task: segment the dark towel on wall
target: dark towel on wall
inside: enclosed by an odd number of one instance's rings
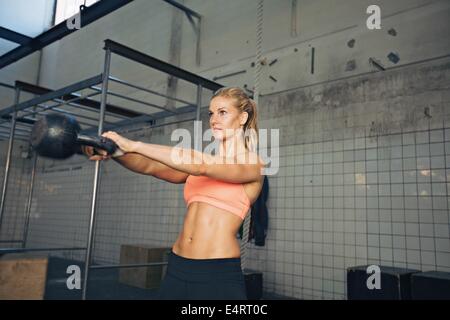
[[[268,210],[266,204],[268,198],[269,192],[269,185],[267,176],[265,175],[262,189],[257,199],[251,207],[251,213],[250,224],[249,237],[247,241],[254,239],[255,246],[264,246],[267,233],[268,223]],[[239,231],[240,238],[242,239],[243,235],[243,224],[242,224]]]

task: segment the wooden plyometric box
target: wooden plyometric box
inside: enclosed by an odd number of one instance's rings
[[[165,265],[159,265],[157,266],[130,268],[121,268],[119,274],[119,282],[132,286],[148,289],[155,288],[159,288],[162,279],[164,278],[167,266]],[[131,244],[121,245],[120,258],[120,264],[138,264],[158,262],[167,262],[168,254],[172,248],[162,247],[156,247],[147,245]]]
[[[0,300],[39,300],[44,298],[48,264],[48,256],[31,254],[7,254],[0,257]]]

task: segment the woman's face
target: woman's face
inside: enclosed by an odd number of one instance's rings
[[[241,112],[238,108],[233,105],[233,99],[225,97],[217,96],[211,100],[209,109],[210,125],[214,138],[220,140],[226,140],[230,138],[236,134],[238,129],[242,128],[246,121],[248,116],[247,112]]]

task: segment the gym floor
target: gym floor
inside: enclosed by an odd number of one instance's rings
[[[439,288],[450,280],[450,84],[450,0],[340,1],[258,0],[254,1],[186,0],[32,0],[9,0],[0,2],[0,279],[11,280],[6,251],[22,255],[21,263],[36,252],[49,258],[42,299],[109,299],[155,300],[157,289],[145,289],[119,281],[119,272],[128,264],[167,263],[159,253],[172,247],[183,227],[187,210],[183,185],[127,170],[114,160],[90,162],[80,148],[82,137],[106,148],[97,133],[113,130],[134,141],[171,146],[181,142],[202,140],[204,148],[210,141],[196,133],[205,133],[210,125],[209,103],[215,91],[223,87],[238,87],[256,102],[260,155],[271,164],[266,172],[268,188],[253,221],[247,216],[237,237],[249,291],[259,299],[334,300],[373,298],[365,280],[368,267],[399,280],[413,297],[427,297],[424,287],[433,288],[437,298],[448,296]],[[35,131],[39,122],[41,131],[50,132],[49,114],[58,114],[60,119],[74,118],[80,127],[69,121],[63,124],[66,139],[79,140],[60,144]],[[76,278],[89,289],[68,289],[68,266],[75,265],[84,273],[85,261],[90,261],[89,282]],[[401,295],[384,292],[391,299],[402,299]],[[11,287],[25,286],[17,275],[18,283],[10,282]],[[142,277],[142,288],[152,281]],[[0,284],[0,298],[7,289]]]
[[[91,300],[152,300],[157,298],[157,289],[145,289],[134,286],[124,284],[119,281],[119,269],[107,269],[103,270],[95,270],[91,273],[88,285],[90,289],[86,297]],[[52,300],[77,300],[81,299],[81,294],[80,290],[68,290],[66,285],[67,279],[67,267],[71,265],[77,265],[84,269],[84,262],[55,257],[49,258],[49,266],[45,291],[45,299]],[[274,300],[284,300],[292,298],[270,293],[266,293],[260,298],[263,300],[267,299]]]

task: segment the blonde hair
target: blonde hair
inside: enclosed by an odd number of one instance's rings
[[[255,152],[257,147],[258,139],[257,112],[257,106],[254,100],[248,97],[246,93],[242,89],[238,87],[222,87],[216,91],[213,95],[211,99],[217,97],[225,97],[229,98],[234,99],[234,106],[241,112],[247,112],[248,116],[247,120],[243,127],[243,131],[245,147],[250,151]]]

